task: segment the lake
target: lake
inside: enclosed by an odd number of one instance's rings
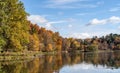
[[[40,56],[30,60],[13,61],[5,62],[7,61],[1,61],[0,64],[0,73],[120,73],[120,52],[110,52],[104,53],[106,52],[103,52],[99,53],[78,53],[80,54],[72,53],[62,53],[64,54],[46,55]]]

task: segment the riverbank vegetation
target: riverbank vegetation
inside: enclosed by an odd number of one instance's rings
[[[62,51],[73,52],[77,50],[79,50],[85,52],[93,51],[104,50],[120,50],[120,35],[116,34],[110,34],[105,36],[99,37],[99,38],[95,36],[96,37],[84,39],[67,38],[63,38],[58,32],[54,32],[50,30],[46,30],[45,28],[41,27],[40,27],[36,24],[32,24],[31,22],[27,20],[27,16],[29,15],[25,10],[22,2],[18,0],[0,0],[0,51],[1,53],[8,52],[26,52],[30,51],[37,52],[35,51],[42,52],[51,52],[55,51],[60,52]]]

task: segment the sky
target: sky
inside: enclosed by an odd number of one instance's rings
[[[115,33],[120,34],[120,0],[21,0],[24,4],[25,9],[30,15],[26,18],[32,22],[32,23],[37,24],[41,27],[45,27],[47,29],[51,30],[55,32],[59,32],[61,36],[66,37],[80,38],[84,39],[85,38],[89,38],[94,36],[98,36],[98,37],[110,34],[111,33]]]

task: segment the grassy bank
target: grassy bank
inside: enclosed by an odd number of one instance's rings
[[[0,53],[0,61],[10,61],[21,60],[25,60],[30,59],[41,56],[46,54],[50,54],[49,55],[58,53],[58,52],[48,52],[34,51],[29,51],[25,52],[6,52]],[[59,52],[59,54],[60,53],[62,52]]]
[[[22,60],[27,59],[36,58],[34,57],[44,54],[42,52],[34,51],[29,51],[25,52],[6,52],[0,53],[0,61],[6,60],[5,61],[18,60]]]

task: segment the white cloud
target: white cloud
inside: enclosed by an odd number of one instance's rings
[[[46,23],[46,27],[49,28],[54,27],[51,25],[56,24],[63,23],[67,21],[51,21],[53,22],[48,22]]]
[[[109,18],[108,21],[109,22],[113,24],[120,23],[120,17],[113,16]]]
[[[100,20],[95,18],[96,19],[92,19],[87,25],[92,25],[105,24],[109,24],[107,23],[112,24],[116,24],[120,23],[120,17],[112,16],[112,17],[105,19]]]
[[[47,19],[39,15],[30,15],[29,17],[28,15],[28,20],[35,24],[44,24],[48,22]]]
[[[73,33],[67,36],[80,39],[83,38],[81,39],[89,38],[91,36],[87,33]]]
[[[106,20],[99,20],[95,18],[96,19],[91,20],[89,24],[90,25],[102,24],[106,24]]]
[[[105,36],[111,33],[116,33],[116,34],[119,34],[120,33],[118,30],[120,29],[120,25],[117,30],[114,30],[114,29],[109,29],[109,30],[101,29],[101,30],[95,30],[95,29],[93,30],[93,28],[91,30],[88,29],[89,30],[85,29],[86,31],[80,32],[80,33],[79,32],[72,32],[74,30],[70,31],[67,34],[62,35],[64,37],[70,38],[70,37],[77,38],[77,39],[86,39],[86,38],[91,38],[95,36],[97,36],[97,37],[102,37],[102,36]],[[83,28],[84,29],[84,28]],[[91,31],[92,30],[92,31]]]
[[[30,15],[30,17],[29,15],[27,19],[33,23],[34,24],[39,24],[37,25],[43,24],[45,28],[52,30],[54,29],[57,30],[57,28],[53,26],[53,24],[57,24],[67,22],[65,20],[57,21],[50,21],[45,18],[45,17],[38,15]]]

